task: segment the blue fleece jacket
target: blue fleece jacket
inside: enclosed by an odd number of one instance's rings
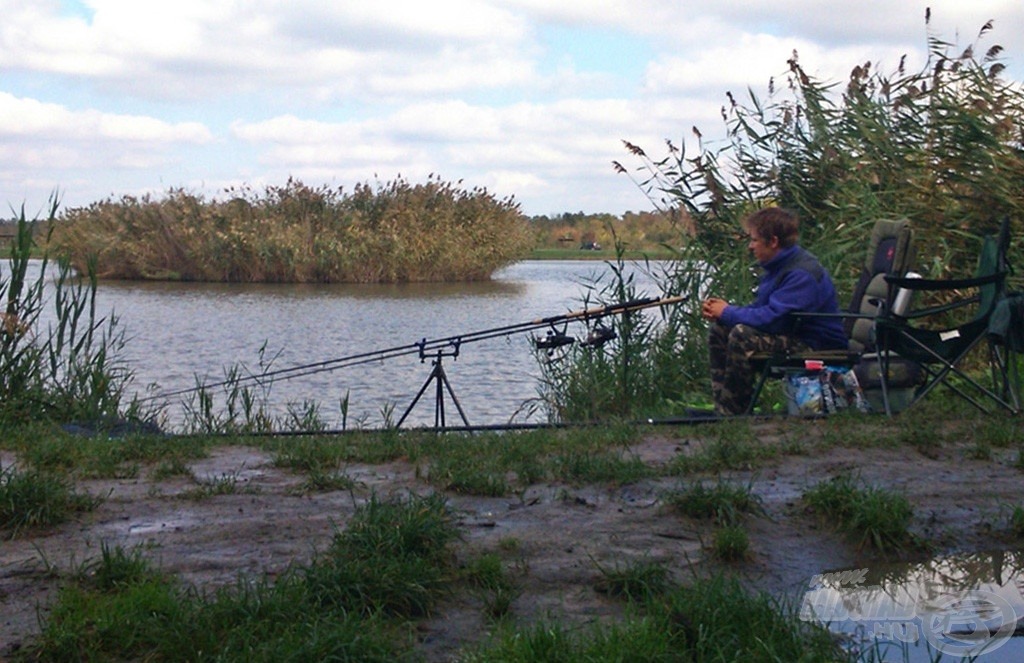
[[[795,335],[813,349],[845,349],[849,344],[840,318],[804,318],[796,325],[792,312],[839,313],[836,291],[830,277],[814,256],[798,245],[781,250],[773,259],[760,265],[764,270],[753,303],[747,306],[726,306],[719,321],[726,326],[746,324],[766,333],[778,335]]]

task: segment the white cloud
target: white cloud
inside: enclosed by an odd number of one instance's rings
[[[94,110],[74,111],[60,105],[19,98],[0,91],[0,194],[3,204],[14,205],[29,198],[44,199],[55,189],[75,190],[71,197],[77,205],[112,194],[125,180],[108,180],[117,173],[166,172],[175,168],[176,156],[183,145],[201,146],[213,142],[213,137],[207,128],[196,122],[172,123],[150,117],[99,112]]]
[[[207,128],[198,122],[170,123],[150,117],[104,113],[93,110],[73,111],[57,104],[45,103],[31,99],[19,98],[0,91],[0,141],[20,137],[30,137],[40,139],[66,139],[91,142],[109,139],[113,141],[144,143],[151,145],[185,143],[201,144],[212,140],[212,136]]]
[[[1022,79],[1024,46],[1024,3],[1014,0],[823,3],[813,0],[700,0],[684,3],[655,0],[384,0],[375,3],[317,0],[180,0],[174,3],[131,0],[82,0],[82,11],[63,12],[70,0],[0,1],[0,205],[57,178],[68,188],[68,201],[80,204],[113,191],[161,190],[172,186],[217,187],[229,184],[277,184],[292,174],[312,184],[345,184],[401,174],[413,179],[433,173],[517,196],[528,211],[607,210],[642,207],[642,196],[609,165],[613,159],[632,165],[619,140],[626,138],[655,153],[666,136],[694,150],[693,125],[711,139],[721,131],[720,109],[729,90],[742,99],[748,86],[763,96],[772,76],[781,90],[793,49],[808,72],[825,80],[843,81],[854,64],[870,59],[890,71],[904,54],[920,64],[926,48],[925,6],[932,6],[932,33],[966,46],[990,17],[996,26],[984,44],[1003,43],[1011,73]]]
[[[308,92],[320,99],[356,94],[360,96],[434,94],[480,87],[524,84],[532,77],[530,60],[516,56],[527,31],[522,19],[508,12],[474,0],[423,3],[412,0],[388,0],[372,3],[261,0],[242,4],[228,0],[181,0],[171,3],[124,0],[89,0],[92,19],[57,16],[53,2],[27,9],[7,0],[0,7],[10,10],[0,31],[0,63],[6,68],[92,78],[117,91],[157,98],[193,99],[228,96],[237,91],[258,92],[267,86]]]

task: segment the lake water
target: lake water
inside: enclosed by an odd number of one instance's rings
[[[448,337],[518,324],[583,308],[588,284],[610,275],[607,263],[592,261],[524,261],[499,271],[490,283],[367,285],[194,284],[107,281],[100,284],[97,297],[100,314],[115,313],[129,339],[122,356],[136,377],[131,390],[148,395],[164,394],[224,380],[226,368],[238,365],[259,374],[261,346],[275,371]],[[431,375],[431,360],[422,361],[414,354],[273,383],[267,400],[276,415],[284,412],[288,404],[312,400],[320,403],[322,416],[330,426],[341,426],[341,399],[349,397],[348,425],[363,421],[368,428],[382,425],[384,409],[391,409],[396,422]],[[539,369],[530,338],[543,335],[543,330],[461,344],[459,357],[443,359],[447,378],[471,426],[508,423],[524,403],[537,396]],[[435,400],[433,382],[403,426],[433,425]],[[639,297],[661,295],[653,278],[634,264]],[[172,426],[182,418],[181,397],[170,398],[166,414]],[[462,423],[450,400],[445,409],[448,426]],[[517,415],[514,421],[543,421],[542,412],[528,418]],[[568,332],[581,337],[586,328],[576,323]]]

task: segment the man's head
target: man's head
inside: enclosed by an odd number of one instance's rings
[[[743,225],[750,239],[748,246],[758,263],[765,263],[771,260],[780,250],[793,246],[797,242],[799,234],[799,221],[795,213],[778,207],[768,207],[753,213],[744,220]]]

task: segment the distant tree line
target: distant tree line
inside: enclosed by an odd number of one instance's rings
[[[614,248],[617,241],[629,249],[644,250],[658,249],[663,246],[676,246],[689,227],[688,218],[669,211],[646,211],[638,212],[628,211],[620,215],[605,213],[586,213],[580,212],[567,212],[552,216],[544,215],[528,217],[535,234],[537,247],[551,249],[571,249]]]

